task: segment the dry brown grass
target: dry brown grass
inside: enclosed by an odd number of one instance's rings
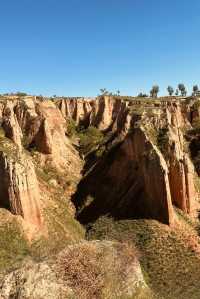
[[[113,221],[104,217],[103,219],[99,219],[88,232],[88,238],[91,239],[95,238],[102,239],[119,240],[120,242],[127,241],[133,242],[140,253],[141,251],[140,261],[146,281],[153,292],[157,295],[159,299],[163,298],[168,299],[200,299],[200,239],[197,234],[192,225],[180,217],[180,222],[176,223],[175,227],[171,228],[156,221],[150,220],[129,220]]]
[[[136,252],[132,245],[124,243],[118,243],[106,242],[102,244],[98,242],[85,242],[81,243],[77,246],[71,246],[61,254],[58,260],[57,271],[58,274],[74,292],[76,297],[83,299],[118,298],[118,295],[121,299],[121,294],[126,293],[126,281],[130,271],[129,271],[136,262]]]
[[[67,283],[75,292],[78,297],[83,299],[90,298],[100,298],[101,290],[104,286],[104,282],[103,278],[105,274],[105,270],[100,262],[101,258],[102,252],[98,252],[93,244],[87,244],[87,247],[84,243],[83,245],[79,247],[79,250],[77,250],[72,247],[61,256],[59,261],[60,267],[60,271],[64,279]]]

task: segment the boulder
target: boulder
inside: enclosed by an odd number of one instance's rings
[[[44,299],[48,298],[57,299],[84,298],[82,299],[119,298],[140,298],[139,295],[146,294],[147,298],[151,298],[149,290],[144,279],[135,249],[130,244],[107,241],[82,241],[84,242],[69,246],[63,251],[52,261],[36,264],[32,262],[18,270],[12,272],[5,277],[0,287],[0,294],[3,299],[15,298],[22,299]]]

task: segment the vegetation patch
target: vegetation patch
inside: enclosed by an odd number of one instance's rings
[[[5,223],[1,223],[0,226],[0,271],[3,271],[12,270],[18,267],[24,258],[29,255],[30,252],[29,249],[27,241],[25,237],[21,231],[17,222],[13,219],[12,221],[6,221]],[[1,220],[5,217],[4,212],[1,208],[0,215],[1,213]]]
[[[25,149],[28,149],[29,148],[30,140],[29,139],[25,134],[24,132],[22,139],[22,144]]]
[[[83,242],[73,246],[69,246],[66,250],[61,253],[58,260],[57,270],[60,276],[74,292],[76,298],[91,299],[118,299],[122,298],[131,299],[133,296],[128,295],[126,283],[129,273],[128,268],[135,263],[137,256],[135,249],[132,245],[126,243],[108,242],[101,242],[95,241],[93,242]],[[138,293],[141,288],[138,283]]]
[[[163,154],[166,154],[167,149],[169,142],[168,132],[168,128],[161,128],[158,130],[157,139],[157,145],[160,150]]]
[[[158,134],[157,130],[153,127],[149,125],[150,126],[145,126],[146,131],[149,137],[152,142],[152,143],[156,145],[158,141],[157,138],[158,140]]]
[[[194,119],[192,124],[193,128],[187,131],[187,134],[190,136],[194,136],[198,134],[200,134],[200,122],[199,117],[198,119]]]
[[[133,115],[140,117],[142,116],[145,110],[144,106],[142,104],[140,105],[134,105],[130,107],[130,114]]]
[[[48,233],[48,237],[43,237],[39,239],[32,244],[31,250],[31,254],[35,259],[40,260],[51,255],[55,255],[69,244],[72,244],[84,238],[85,233],[84,229],[79,222],[75,220],[69,212],[70,208],[69,208],[67,200],[63,200],[61,192],[52,198],[53,202],[51,202],[49,206],[44,209],[44,220],[47,227]]]
[[[68,118],[67,120],[67,124],[66,133],[68,137],[72,137],[76,135],[77,135],[77,129],[75,121],[71,118]]]
[[[56,179],[56,180],[60,178],[60,176],[56,169],[47,164],[42,168],[38,167],[36,167],[36,173],[39,177],[40,178],[46,182],[48,183],[50,179]]]
[[[198,120],[197,120],[193,122],[193,128],[187,131],[185,136],[187,141],[188,141],[188,146],[190,153],[190,155],[196,170],[198,175],[200,176],[200,121]]]
[[[200,100],[196,100],[194,103],[192,108],[195,110],[198,110],[200,107]]]
[[[196,232],[193,230],[191,225],[187,226],[187,230],[179,226],[175,229],[171,229],[164,225],[152,220],[125,220],[115,221],[111,218],[105,216],[97,220],[95,223],[88,225],[87,230],[87,239],[104,239],[132,242],[140,253],[140,261],[144,271],[148,285],[159,298],[170,299],[187,299],[189,298],[196,299],[200,298],[200,283],[199,279],[200,275],[200,255],[196,249],[199,245],[199,243]],[[184,219],[181,221],[185,223]]]
[[[102,132],[98,129],[96,127],[92,127],[92,126],[80,131],[78,135],[80,139],[80,153],[84,155],[86,155],[90,153],[91,151],[99,149],[98,148],[99,144],[103,142],[104,136]]]
[[[3,129],[1,130],[0,139],[0,151],[4,153],[9,157],[13,159],[15,161],[17,161],[19,158],[19,154],[18,147],[8,138],[3,135],[4,133],[3,134]]]

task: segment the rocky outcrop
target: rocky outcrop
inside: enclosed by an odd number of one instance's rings
[[[120,124],[125,127],[120,131],[118,130],[119,126],[110,128],[116,132],[122,132],[133,131],[125,139],[121,138],[122,144],[112,150],[107,156],[97,163],[91,172],[83,179],[75,196],[75,200],[76,206],[80,208],[79,213],[79,219],[84,222],[92,221],[101,214],[110,213],[117,217],[151,217],[159,220],[165,223],[173,223],[174,217],[172,205],[176,206],[185,212],[192,215],[197,209],[197,194],[195,186],[195,173],[194,168],[189,156],[184,139],[184,130],[191,127],[188,118],[185,114],[185,106],[177,102],[160,103],[153,104],[135,103],[130,103],[126,110],[128,110],[125,121]],[[94,198],[88,206],[88,196]],[[150,171],[147,166],[150,165]],[[135,154],[130,155],[131,152]]]
[[[77,125],[94,126],[104,131],[110,129],[122,130],[126,127],[125,124],[127,120],[126,118],[128,114],[128,102],[124,101],[119,98],[115,98],[108,96],[104,96],[97,99],[64,99],[57,101],[57,105],[61,111],[63,116],[67,119],[70,118],[74,119]]]
[[[54,104],[54,103],[46,101],[38,105],[38,115],[42,116],[42,120],[40,128],[38,133],[35,137],[32,142],[34,142],[39,151],[45,154],[50,154],[50,159],[55,167],[76,173],[78,174],[80,167],[80,159],[78,153],[75,149],[71,144],[70,140],[66,137],[65,133],[66,129],[66,125],[65,120],[60,112]]]
[[[101,98],[100,98],[97,105],[96,104],[96,109],[93,110],[93,114],[91,116],[91,125],[93,125],[97,127],[101,130],[106,130],[110,128],[114,128],[117,129],[123,126],[124,125],[123,120],[123,114],[127,115],[126,110],[127,105],[128,107],[128,103],[120,99],[113,99],[112,97],[106,96]]]
[[[11,156],[2,151],[0,153],[0,174],[1,178],[0,185],[0,207],[4,207],[10,210],[12,214],[22,216],[27,223],[32,225],[40,229],[42,225],[42,218],[40,206],[40,193],[36,176],[33,163],[27,156],[19,151],[15,151]]]
[[[2,107],[2,126],[5,132],[5,136],[10,139],[17,145],[19,150],[23,149],[22,148],[22,144],[21,142],[23,135],[21,129],[18,123],[18,121],[13,109],[13,104],[11,101],[7,101],[5,107]]]
[[[192,215],[197,207],[197,201],[198,195],[195,186],[195,170],[190,158],[188,146],[184,136],[185,132],[191,128],[190,117],[188,117],[188,111],[190,106],[187,106],[186,103],[175,102],[173,103],[168,103],[163,111],[153,115],[153,122],[147,118],[146,130],[148,131],[150,126],[149,123],[153,123],[153,129],[157,136],[156,140],[154,140],[155,145],[158,146],[168,166],[170,189],[172,201],[173,204],[185,212]],[[160,108],[156,109],[160,111]]]
[[[176,103],[173,105],[169,106],[166,112],[166,122],[165,126],[166,130],[166,144],[163,148],[163,154],[167,162],[169,171],[169,177],[170,187],[172,199],[173,204],[188,214],[192,214],[195,208],[195,202],[197,198],[197,194],[195,188],[194,181],[195,183],[195,173],[193,165],[190,159],[185,139],[184,138],[184,131],[191,127],[186,114],[184,104],[182,107],[180,103]]]
[[[44,299],[49,298],[49,299],[53,298],[58,299],[70,298],[72,291],[68,287],[64,285],[64,283],[61,284],[57,277],[55,272],[45,263],[39,264],[30,263],[22,269],[13,272],[6,276],[0,290],[0,299],[8,299],[12,297],[20,299],[39,299],[37,298]]]
[[[169,170],[170,188],[173,202],[176,206],[182,210],[187,213],[192,213],[195,201],[195,199],[197,196],[195,189],[194,182],[194,168],[188,154],[184,152],[183,145],[183,138],[182,133],[178,134],[174,134],[171,130],[169,133],[169,158],[168,157]]]
[[[96,241],[86,242],[86,241],[76,245],[70,246],[60,253],[57,258],[48,265],[48,261],[38,264],[30,263],[22,268],[7,275],[4,279],[0,289],[0,294],[2,299],[8,299],[12,297],[20,299],[44,299],[48,298],[52,299],[83,298],[88,299],[92,298],[96,299],[103,298],[120,298],[125,297],[127,298],[142,295],[146,298],[151,298],[151,294],[145,282],[134,248],[130,245],[107,241]]]
[[[24,108],[19,101],[15,109],[18,120],[21,127],[24,133],[26,140],[26,146],[29,148],[34,148],[42,154],[43,154],[44,161],[47,160],[55,167],[59,169],[69,170],[69,167],[73,171],[78,173],[80,168],[80,161],[79,156],[76,151],[72,146],[70,140],[65,136],[66,126],[65,119],[63,118],[61,113],[52,101],[37,101],[29,100],[28,102],[24,102]]]
[[[38,100],[33,97],[24,98],[6,99],[0,102],[0,122],[1,126],[0,137],[0,171],[2,179],[0,183],[0,208],[5,208],[10,211],[12,215],[21,216],[23,226],[27,233],[28,238],[32,238],[34,232],[39,231],[47,235],[50,230],[47,224],[55,221],[44,219],[43,215],[43,209],[50,209],[50,197],[54,195],[53,190],[52,195],[48,193],[48,197],[41,191],[46,188],[45,185],[51,177],[48,173],[50,170],[54,179],[57,176],[57,172],[62,174],[68,178],[68,182],[70,177],[72,182],[65,194],[68,198],[74,187],[75,181],[79,178],[82,163],[77,152],[66,135],[66,122],[57,106],[51,101],[46,101]],[[55,193],[57,194],[62,188],[55,179],[57,185]],[[35,164],[37,168],[37,176],[35,170]]]
[[[123,142],[109,152],[105,159],[101,160],[89,174],[83,179],[79,185],[78,191],[75,197],[75,202],[77,206],[82,206],[80,209],[79,219],[83,222],[90,222],[100,215],[109,213],[118,218],[129,218],[140,217],[147,218],[151,217],[168,224],[172,223],[174,218],[173,213],[170,189],[168,175],[168,170],[166,162],[159,151],[152,143],[142,128],[138,128],[128,135]],[[86,202],[89,195],[94,199],[89,206]]]
[[[93,99],[81,98],[71,98],[67,99],[64,99],[56,101],[56,103],[60,110],[64,118],[74,119],[77,125],[84,123],[89,126],[90,120],[90,116],[94,106],[96,105],[96,99],[92,98]]]

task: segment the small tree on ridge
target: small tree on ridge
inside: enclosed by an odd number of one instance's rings
[[[174,91],[173,87],[169,86],[168,85],[167,90],[170,96],[172,96],[174,92]]]

